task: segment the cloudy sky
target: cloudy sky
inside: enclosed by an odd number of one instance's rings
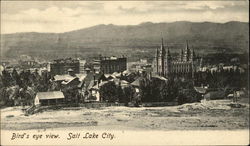
[[[91,1],[36,1],[1,1],[1,33],[30,32],[64,32],[89,27],[94,25],[103,24],[130,25],[134,25],[150,21],[155,23],[160,22],[189,21],[198,22],[207,21],[224,23],[230,21],[240,21],[247,22],[249,21],[248,16],[249,4],[248,0],[243,1],[185,1],[159,1],[155,2],[151,1]]]

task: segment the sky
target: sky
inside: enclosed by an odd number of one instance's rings
[[[152,23],[167,22],[184,21],[201,22],[206,21],[224,23],[230,21],[236,21],[249,22],[249,4],[248,0],[240,1],[222,1],[1,1],[1,34],[21,32],[51,32],[55,33],[71,31],[101,24],[128,25],[136,25],[145,22],[154,22]]]

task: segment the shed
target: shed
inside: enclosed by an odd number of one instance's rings
[[[63,103],[64,99],[65,98],[63,93],[60,91],[53,91],[49,92],[38,92],[36,95],[34,103],[36,105],[54,105],[58,104]]]

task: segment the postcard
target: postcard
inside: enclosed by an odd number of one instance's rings
[[[249,1],[123,1],[12,1],[2,0],[1,5],[0,97],[1,129],[1,145],[167,145],[249,145],[249,14]]]

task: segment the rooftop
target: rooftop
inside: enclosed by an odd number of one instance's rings
[[[36,96],[39,97],[37,98],[41,100],[52,99],[60,99],[64,98],[64,96],[62,92],[60,91],[53,91],[49,92],[38,92]]]
[[[66,58],[64,59],[59,59],[53,60],[52,64],[57,63],[78,63],[79,61],[79,59],[70,58]]]

